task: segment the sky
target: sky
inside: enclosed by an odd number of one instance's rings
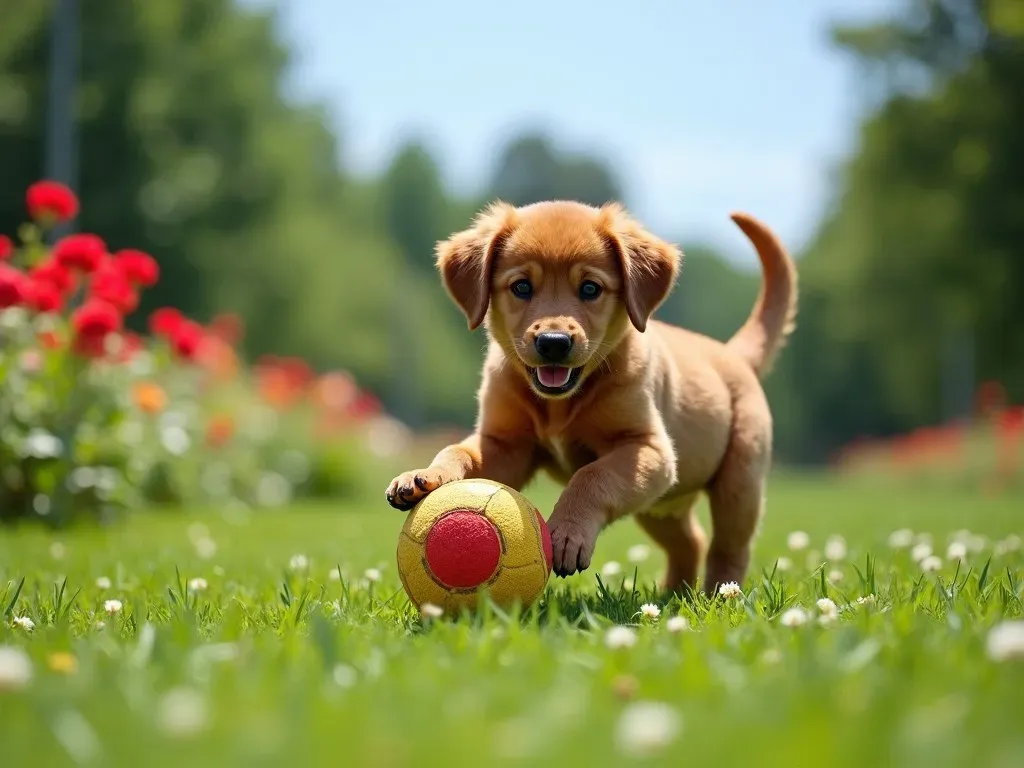
[[[453,192],[481,191],[504,142],[525,129],[538,129],[566,150],[593,151],[607,158],[622,182],[625,204],[655,233],[678,242],[710,244],[738,263],[756,263],[747,243],[727,217],[732,210],[745,210],[769,223],[792,250],[797,251],[812,237],[828,200],[833,170],[854,144],[864,101],[855,62],[829,43],[830,22],[877,19],[893,6],[893,0],[524,0],[509,4],[463,0],[345,2],[339,0],[280,0],[284,37],[295,53],[289,87],[295,97],[325,103],[340,141],[346,166],[362,175],[380,171],[404,139],[423,138],[435,153]]]

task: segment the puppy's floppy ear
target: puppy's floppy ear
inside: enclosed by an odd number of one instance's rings
[[[649,319],[671,291],[679,272],[682,256],[679,249],[648,232],[630,217],[619,204],[607,204],[600,209],[599,226],[602,235],[616,254],[620,264],[623,280],[623,297],[629,319],[637,330],[643,332]]]
[[[478,328],[485,318],[489,303],[491,274],[495,256],[514,226],[516,209],[510,205],[499,201],[492,204],[478,215],[472,227],[436,244],[437,265],[447,291],[466,316],[470,331]]]

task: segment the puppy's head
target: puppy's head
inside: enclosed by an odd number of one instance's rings
[[[472,227],[437,245],[438,265],[448,292],[466,315],[471,330],[486,322],[490,333],[540,396],[551,398],[570,397],[622,339],[631,325],[643,333],[651,315],[668,295],[678,273],[681,255],[678,249],[644,230],[618,204],[595,208],[575,202],[543,202],[520,208],[497,202],[479,215]]]

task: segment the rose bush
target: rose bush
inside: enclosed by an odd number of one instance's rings
[[[243,330],[237,318],[224,314],[206,326],[167,306],[147,317],[148,335],[127,331],[124,321],[138,309],[140,293],[159,282],[159,265],[149,254],[133,248],[112,252],[100,236],[86,233],[66,236],[48,248],[43,237],[49,227],[77,216],[79,202],[67,186],[42,181],[28,189],[26,203],[32,222],[20,228],[19,242],[0,236],[0,519],[39,517],[58,524],[82,517],[106,518],[141,506],[195,504],[243,507],[275,506],[309,495],[338,495],[361,490],[374,454],[398,449],[404,435],[402,427],[382,413],[377,401],[340,371],[317,376],[301,360],[265,358],[249,371],[234,351]]]

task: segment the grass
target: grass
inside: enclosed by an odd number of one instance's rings
[[[659,553],[638,564],[635,588],[626,553],[645,538],[632,522],[615,525],[600,540],[595,565],[616,559],[630,570],[600,587],[594,572],[552,583],[540,608],[520,618],[496,611],[424,624],[405,599],[394,565],[394,546],[403,517],[378,500],[260,514],[150,514],[106,530],[80,529],[51,534],[35,529],[0,532],[0,645],[24,648],[35,670],[27,686],[0,691],[0,765],[237,765],[474,766],[509,762],[590,765],[621,764],[647,743],[650,764],[782,765],[1013,766],[1024,764],[1024,662],[994,662],[984,645],[991,626],[1022,614],[1024,555],[1019,551],[993,555],[994,542],[1021,531],[1023,500],[923,490],[902,493],[832,480],[778,477],[773,484],[756,562],[741,599],[688,603],[661,600],[652,587],[661,565]],[[891,550],[887,535],[903,527],[930,534],[943,568],[925,575],[906,550]],[[948,537],[961,528],[987,537],[961,566],[945,558]],[[831,533],[846,537],[847,558],[821,567],[824,542]],[[631,623],[638,639],[632,647],[608,648],[607,627]],[[841,611],[834,625],[818,626],[816,600],[827,593]],[[784,627],[780,614],[801,605],[811,618],[803,627]],[[786,535],[797,528],[810,534],[810,549],[790,553]],[[643,602],[658,601],[663,612],[657,622],[637,615]],[[539,486],[528,494],[549,510],[553,489]],[[688,631],[671,633],[666,622],[677,613],[688,618]],[[29,616],[36,625],[30,632],[10,623],[14,616]],[[123,601],[121,612],[107,616],[102,606],[109,598]],[[794,561],[789,572],[772,572],[779,555]],[[190,593],[187,580],[204,577],[208,588]],[[383,571],[379,583],[364,580],[368,567]],[[834,584],[825,577],[834,569],[844,576]],[[645,712],[645,701],[668,705]]]

